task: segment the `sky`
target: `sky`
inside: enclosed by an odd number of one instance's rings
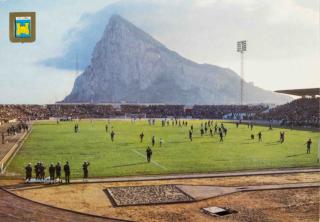
[[[80,50],[79,60],[81,69],[90,63],[90,54],[95,43],[100,38],[109,16],[115,13],[119,14],[154,37],[168,47],[185,57],[199,63],[207,63],[229,68],[240,73],[240,55],[236,51],[236,42],[240,40],[247,40],[248,50],[244,56],[244,74],[245,80],[265,89],[271,90],[320,87],[320,19],[319,15],[320,5],[320,0],[162,0],[89,0],[57,0],[53,1],[33,0],[0,0],[0,103],[11,104],[17,103],[24,104],[48,104],[61,100],[71,91],[76,75],[74,60],[75,49]],[[9,38],[9,12],[35,11],[37,18],[37,38],[35,43],[10,43]],[[64,66],[55,61],[67,61],[68,65]]]

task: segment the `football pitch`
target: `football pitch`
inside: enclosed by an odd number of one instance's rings
[[[32,132],[10,164],[7,170],[8,174],[24,175],[24,167],[29,161],[33,165],[41,160],[47,168],[50,163],[56,163],[60,160],[63,165],[68,159],[71,167],[71,174],[73,178],[82,176],[82,161],[90,161],[89,177],[125,176],[134,175],[185,173],[198,173],[271,168],[320,166],[317,162],[317,144],[319,137],[318,132],[274,128],[270,131],[267,127],[255,126],[252,131],[245,125],[240,125],[238,129],[234,123],[223,123],[229,131],[223,142],[219,142],[219,135],[210,136],[209,130],[202,138],[200,134],[200,124],[206,120],[188,120],[188,127],[171,126],[171,120],[169,126],[161,127],[161,121],[157,120],[154,126],[148,124],[147,120],[137,120],[134,124],[129,120],[110,120],[108,133],[105,128],[107,120],[82,120],[69,122],[40,121],[33,124]],[[153,149],[152,163],[147,163],[145,150],[148,145]],[[310,138],[313,142],[311,149],[311,154],[307,154],[305,142]],[[193,142],[189,141],[188,134],[191,123],[194,127]],[[285,142],[281,144],[279,140],[279,131],[285,131]],[[110,141],[110,133],[113,128],[115,135],[115,142]],[[78,122],[80,129],[79,133],[74,133],[74,126]],[[155,147],[151,146],[151,138],[154,134],[156,141]],[[262,142],[258,142],[257,134],[262,131]],[[141,144],[139,135],[142,131],[145,136]],[[159,143],[161,137],[164,142],[161,148]],[[255,140],[250,139],[251,134],[255,134]],[[215,121],[219,127],[221,121]]]

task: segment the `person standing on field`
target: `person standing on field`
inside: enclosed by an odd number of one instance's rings
[[[115,133],[112,129],[111,135],[110,133],[111,139],[112,143],[114,140]]]
[[[83,181],[88,181],[88,166],[91,164],[87,161],[85,161],[82,166],[83,170]]]
[[[200,130],[201,138],[204,134],[204,130],[202,126]]]
[[[228,135],[227,134],[227,128],[224,127],[223,129],[224,133],[224,136]]]
[[[155,136],[152,136],[152,145],[154,148],[155,144]]]
[[[222,130],[219,130],[220,142],[223,142],[223,134]],[[220,129],[220,128],[219,127],[219,129]]]
[[[192,133],[193,135],[191,128],[189,131],[189,139],[191,142],[193,138],[192,137]]]
[[[46,168],[43,162],[40,162],[39,168],[39,172],[40,178],[43,182],[45,178],[45,170]]]
[[[152,155],[152,151],[149,145],[148,148],[146,150],[147,158],[147,162],[150,163]]]
[[[70,166],[68,161],[66,161],[66,164],[64,166],[65,182],[66,183],[68,183],[69,185],[70,181]]]
[[[163,143],[163,139],[161,137],[159,141],[160,147],[162,147]]]
[[[285,139],[285,132],[283,131],[284,132],[280,132],[280,143],[283,143]]]
[[[61,177],[61,166],[60,162],[58,162],[55,167],[56,176],[56,180],[57,178],[60,183],[62,182]]]
[[[31,179],[32,175],[32,167],[30,162],[25,168],[26,176],[26,183],[29,183]]]
[[[310,153],[311,149],[311,147],[312,141],[310,137],[309,140],[304,144],[307,145],[307,154],[310,154],[311,152]]]
[[[36,180],[40,179],[39,172],[39,163],[40,165],[39,161],[34,167],[35,174],[36,176]]]
[[[143,132],[139,135],[140,139],[141,144],[143,142],[144,134]]]
[[[258,134],[258,138],[259,142],[262,142],[262,135],[261,130]]]
[[[54,181],[55,177],[54,179],[55,173],[55,167],[53,163],[52,162],[49,168],[50,182],[50,183],[54,183]]]

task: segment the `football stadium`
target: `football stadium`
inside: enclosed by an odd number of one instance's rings
[[[57,104],[49,105],[1,105],[1,127],[3,138],[1,150],[3,182],[3,192],[10,192],[18,198],[27,198],[35,208],[45,208],[42,204],[83,213],[79,217],[83,220],[166,221],[194,220],[199,221],[214,220],[213,213],[203,213],[206,205],[212,204],[224,207],[212,209],[224,209],[228,219],[235,220],[262,220],[279,217],[277,210],[280,206],[284,221],[295,219],[310,211],[308,220],[312,221],[318,217],[319,195],[319,147],[313,144],[308,148],[309,139],[316,145],[319,138],[319,89],[284,91],[304,96],[289,103],[272,108],[262,105],[204,105],[200,106],[166,105]],[[70,185],[64,187],[65,181],[64,174],[51,178],[50,167],[56,169],[59,162],[63,168],[68,161],[70,165]],[[30,163],[35,176],[29,179],[25,177],[26,168]],[[75,216],[67,211],[60,214],[67,214],[66,218],[74,220]],[[259,198],[259,205],[264,209],[256,209],[254,198]],[[147,146],[153,151],[148,162]],[[290,196],[290,202],[283,203],[283,196]],[[281,206],[298,200],[294,206]],[[48,209],[44,209],[40,218],[46,216]],[[293,214],[292,209],[301,209],[305,210]],[[237,200],[239,198],[248,201],[245,205]],[[84,166],[87,162],[87,176],[84,175]],[[192,209],[203,209],[195,213]],[[266,207],[272,202],[274,207]],[[158,215],[151,216],[154,210]],[[66,193],[73,198],[65,197]]]
[[[30,162],[35,163],[42,161],[47,164],[68,161],[79,164],[77,168],[73,170],[74,177],[81,177],[82,173],[81,164],[86,160],[95,164],[90,167],[92,177],[121,176],[128,176],[146,174],[186,173],[203,173],[216,171],[242,170],[287,167],[305,167],[317,165],[317,147],[314,147],[310,155],[306,155],[306,143],[309,138],[316,143],[318,134],[313,130],[304,131],[276,126],[270,130],[268,125],[254,125],[251,130],[251,121],[241,123],[233,122],[221,118],[203,119],[183,119],[186,117],[163,119],[155,114],[154,123],[149,124],[147,119],[126,119],[118,117],[120,119],[78,119],[67,121],[55,121],[41,120],[33,122],[32,131],[19,152],[11,163],[7,170],[8,174],[24,176],[24,166]],[[149,146],[154,150],[151,164],[147,164],[145,156],[145,149]],[[219,131],[222,123],[227,132],[223,136],[223,141],[220,141]],[[279,135],[285,131],[285,140],[282,144]],[[79,124],[79,133],[74,133],[74,124]],[[193,127],[192,142],[189,136],[189,127]],[[115,132],[114,141],[111,140],[110,132]],[[260,142],[258,135],[261,131],[262,137]],[[145,134],[142,141],[140,137],[141,133]],[[204,131],[201,135],[201,125],[203,125]],[[156,140],[152,146],[152,136]],[[162,106],[166,109],[171,109],[170,106]],[[163,127],[161,121],[166,122]]]
[[[61,222],[129,221],[140,222],[183,222],[230,221],[253,222],[280,221],[315,222],[320,220],[320,110],[319,65],[317,32],[320,27],[313,21],[320,16],[316,9],[317,1],[303,2],[299,0],[261,1],[204,1],[200,0],[176,1],[119,0],[113,1],[58,1],[53,2],[0,0],[0,20],[8,20],[8,24],[1,27],[0,42],[0,222]]]

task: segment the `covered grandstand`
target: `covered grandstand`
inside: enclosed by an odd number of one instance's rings
[[[320,88],[309,88],[305,89],[294,89],[282,90],[278,90],[274,92],[281,93],[295,96],[304,97],[315,97],[320,96]]]
[[[283,105],[277,106],[267,112],[257,116],[259,119],[277,121],[283,126],[296,126],[303,127],[320,128],[320,88],[310,88],[306,89],[301,89],[279,90],[275,92],[301,97]]]

